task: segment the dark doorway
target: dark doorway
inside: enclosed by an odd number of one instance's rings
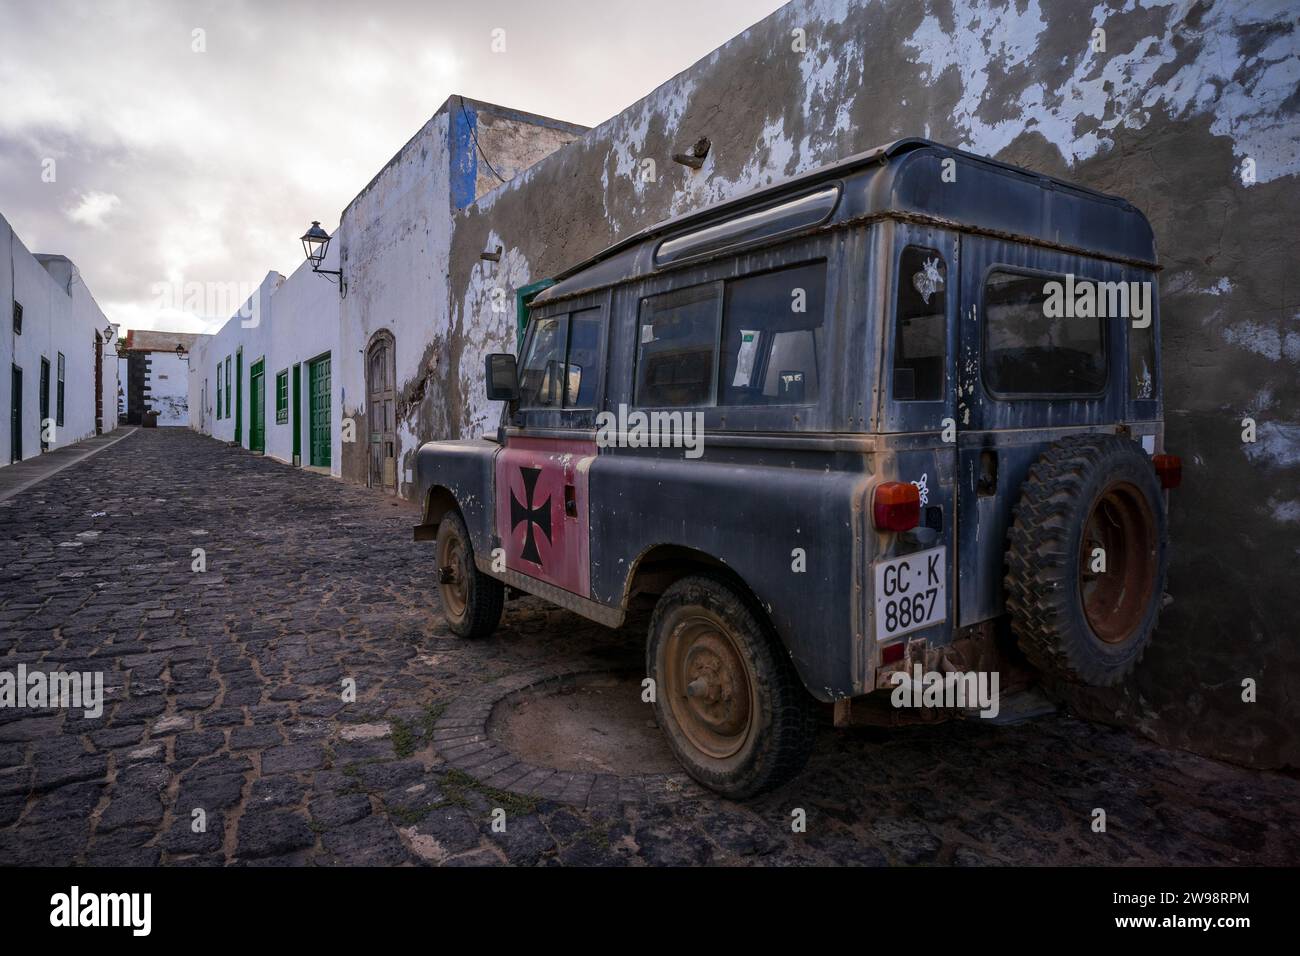
[[[301,389],[301,364],[294,364],[292,371],[292,447],[293,463],[296,467],[301,465],[302,446],[301,435],[301,410],[302,406]]]
[[[369,480],[371,486],[395,492],[397,488],[395,414],[395,353],[393,336],[385,331],[376,334],[368,351],[367,364],[367,392],[370,453]]]
[[[235,384],[236,388],[235,399],[235,415],[234,440],[236,444],[242,445],[242,426],[243,420],[242,407],[242,349],[236,351],[235,362]]]
[[[40,412],[39,423],[39,444],[42,452],[48,451],[49,441],[47,440],[50,417],[50,361],[46,358],[41,358],[40,363],[39,396],[38,394]]]
[[[96,435],[103,434],[103,339],[100,333],[95,332],[95,373],[94,377],[95,397],[95,421]]]
[[[259,360],[250,367],[250,407],[249,430],[249,447],[251,451],[265,453],[265,387],[264,360]]]
[[[11,463],[21,461],[23,457],[22,446],[22,410],[23,376],[22,369],[14,364],[11,368]]]

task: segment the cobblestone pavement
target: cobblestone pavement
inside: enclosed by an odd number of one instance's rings
[[[891,730],[822,731],[811,765],[798,780],[755,801],[740,805],[694,791],[638,793],[635,803],[575,806],[495,791],[447,764],[434,745],[433,725],[448,707],[501,682],[549,667],[636,667],[644,640],[639,626],[612,632],[530,598],[509,603],[500,633],[483,643],[462,643],[448,633],[438,611],[431,547],[411,541],[415,506],[238,451],[186,431],[144,430],[0,505],[0,669],[103,671],[110,695],[102,716],[13,708],[0,709],[0,864],[700,864],[1293,863],[1300,860],[1300,782],[1160,748],[1132,734],[1059,716],[1007,728],[966,721]],[[791,832],[792,809],[806,810],[807,832]],[[194,547],[206,549],[206,572],[191,571]],[[356,703],[341,700],[343,679],[356,679]],[[491,830],[494,807],[506,810],[506,833]],[[1097,806],[1106,810],[1106,833],[1090,829]],[[207,827],[195,833],[195,810],[203,810]]]

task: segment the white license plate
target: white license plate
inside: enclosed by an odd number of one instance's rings
[[[944,621],[946,617],[946,546],[874,563],[875,633],[877,641],[884,641]]]

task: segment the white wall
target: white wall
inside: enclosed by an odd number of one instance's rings
[[[189,356],[188,394],[191,411],[189,424],[193,429],[227,442],[234,440],[236,399],[243,402],[241,447],[250,447],[251,369],[261,359],[264,363],[265,401],[265,454],[290,464],[293,459],[293,366],[300,365],[299,427],[301,431],[301,465],[310,465],[309,405],[307,361],[329,354],[334,382],[338,377],[340,313],[338,288],[330,279],[314,273],[306,261],[288,278],[269,272],[251,302],[216,333],[196,339]],[[235,354],[242,349],[242,386],[230,400],[230,415],[216,416],[218,362],[221,362],[221,395],[225,403],[224,359],[231,356],[231,385],[235,386]],[[341,474],[342,407],[338,385],[331,388],[331,475]],[[287,372],[289,406],[284,424],[276,422],[276,378],[281,371]],[[337,245],[333,244],[321,269],[337,270]]]
[[[369,457],[366,411],[366,352],[376,331],[386,330],[394,336],[396,381],[400,386],[416,381],[436,367],[441,350],[429,347],[444,344],[449,331],[447,314],[451,219],[448,113],[441,109],[343,212],[339,229],[348,294],[341,307],[346,344],[336,373],[345,415],[355,416],[358,447],[349,454],[348,480],[366,483]],[[402,464],[404,454],[420,444],[404,416],[397,416],[398,488],[409,483]]]
[[[0,467],[11,462],[10,432],[11,368],[17,364],[23,371],[22,416],[22,457],[31,458],[41,451],[40,400],[40,367],[42,357],[50,362],[49,406],[51,419],[57,419],[58,355],[64,355],[64,425],[56,425],[48,447],[53,450],[96,434],[96,399],[94,386],[96,334],[109,325],[74,264],[62,257],[48,257],[45,265],[27,250],[4,217],[0,218],[0,341]],[[108,345],[103,365],[104,431],[116,427],[117,364]],[[16,299],[24,307],[22,334],[13,333],[12,302]]]
[[[189,422],[188,406],[189,376],[187,359],[178,357],[174,352],[154,351],[149,353],[150,363],[146,378],[147,398],[148,406],[158,413],[157,426],[162,427],[188,426]]]

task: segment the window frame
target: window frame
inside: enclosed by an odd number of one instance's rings
[[[994,389],[989,380],[988,342],[991,325],[988,311],[987,294],[990,275],[996,272],[1035,277],[1064,282],[1066,274],[1030,267],[993,262],[982,271],[979,289],[979,314],[981,318],[980,339],[980,378],[982,387],[986,395],[998,402],[1075,400],[1084,401],[1104,400],[1110,392],[1113,374],[1109,325],[1114,317],[1096,317],[1100,330],[1100,351],[1103,362],[1104,375],[1099,389],[1092,392],[1000,392]],[[1074,273],[1076,282],[1080,279],[1096,283],[1106,280]]]
[[[227,419],[231,417],[231,394],[232,390],[231,385],[232,355],[227,355],[225,362],[226,388],[225,399],[225,416]]]
[[[223,363],[220,359],[217,364],[217,371],[216,380],[217,384],[216,395],[216,412],[215,416],[216,420],[223,420]]]
[[[866,380],[874,346],[865,335],[865,327],[839,321],[845,308],[867,308],[874,293],[874,267],[848,248],[856,243],[872,244],[876,225],[845,233],[799,235],[644,276],[618,286],[614,307],[619,318],[613,325],[619,365],[617,387],[607,389],[610,403],[625,401],[630,409],[652,412],[701,412],[705,429],[712,433],[836,433],[856,430],[865,416],[863,404],[870,396]],[[824,261],[826,265],[823,326],[825,336],[818,362],[822,373],[817,403],[774,405],[717,405],[667,406],[639,404],[635,399],[641,300],[660,293]],[[716,326],[715,363],[720,362],[722,325],[721,311]],[[719,303],[719,310],[725,308],[725,295]]]
[[[604,289],[530,311],[524,338],[519,347],[518,362],[521,373],[523,358],[528,354],[540,320],[563,317],[567,320],[573,314],[591,309],[599,309],[600,340],[598,347],[597,378],[590,407],[563,407],[563,395],[559,406],[524,408],[517,408],[512,417],[502,421],[525,432],[552,429],[594,429],[597,415],[606,404],[606,385],[608,381],[612,332],[610,320],[612,289]],[[565,354],[566,363],[568,358],[568,336],[566,331]]]
[[[287,367],[276,373],[276,391],[275,420],[276,424],[287,424],[288,420],[289,401],[288,394],[288,382],[289,370]]]

